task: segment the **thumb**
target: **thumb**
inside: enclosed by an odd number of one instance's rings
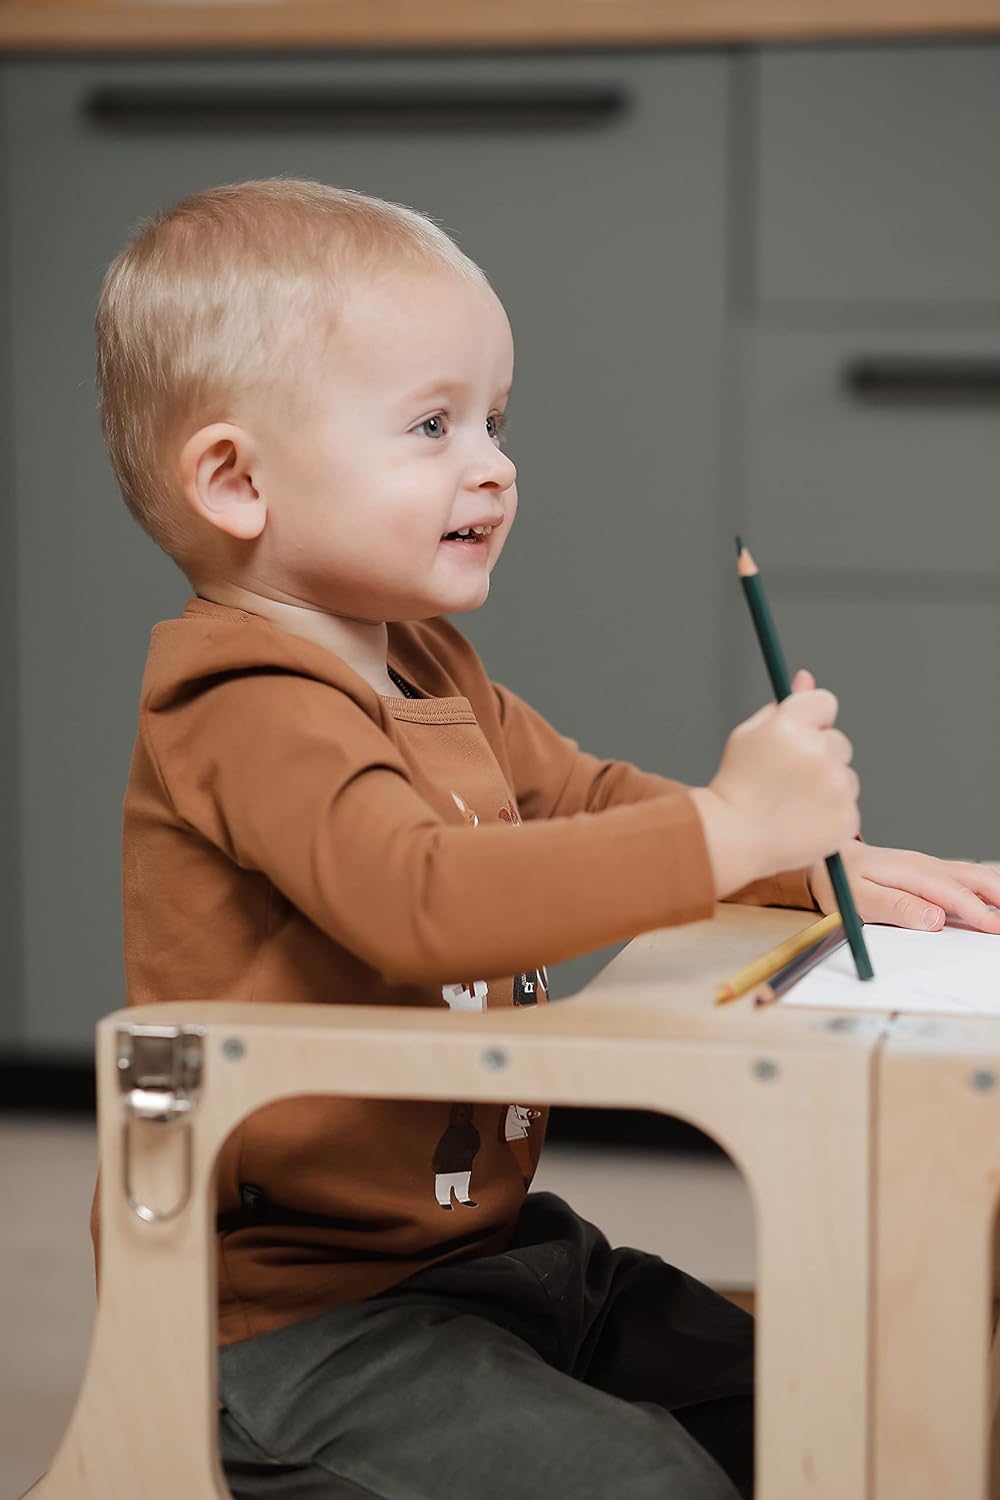
[[[940,929],[945,923],[945,913],[941,907],[909,892],[865,881],[863,885],[863,895],[858,904],[859,913],[864,921],[917,930],[932,931]]]
[[[815,678],[811,672],[805,669],[801,669],[796,672],[791,684],[793,693],[813,690],[816,686],[816,682]]]

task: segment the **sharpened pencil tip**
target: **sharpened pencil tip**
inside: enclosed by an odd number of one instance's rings
[[[757,566],[748,548],[741,538],[737,538],[738,548],[738,561],[737,570],[740,577],[745,579],[757,575],[758,571]]]
[[[743,544],[741,536],[736,536],[735,540],[737,555],[739,556],[743,549]]]

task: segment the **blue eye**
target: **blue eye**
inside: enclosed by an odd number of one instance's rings
[[[427,419],[418,425],[416,431],[434,439],[438,439],[444,436],[445,428],[445,419],[443,415],[439,414]]]

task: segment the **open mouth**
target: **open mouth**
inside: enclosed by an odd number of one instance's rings
[[[481,531],[474,531],[470,529],[459,531],[454,531],[445,535],[441,540],[471,544],[483,543],[487,541],[492,532],[492,528],[487,528]]]

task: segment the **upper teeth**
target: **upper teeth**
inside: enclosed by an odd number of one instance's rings
[[[492,526],[475,526],[475,527],[459,529],[458,535],[467,535],[473,532],[478,535],[486,535],[490,534],[492,530]]]

